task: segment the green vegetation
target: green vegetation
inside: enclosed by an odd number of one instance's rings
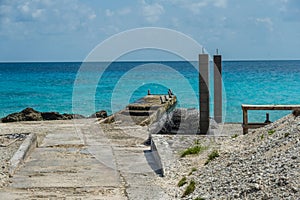
[[[199,197],[198,197],[193,200],[205,200],[205,198]]]
[[[194,192],[195,188],[195,183],[193,179],[186,188],[182,196],[183,197],[184,197]]]
[[[191,147],[183,151],[180,156],[183,157],[187,156],[185,155],[198,154],[202,151],[206,149],[207,148],[199,145],[197,145],[192,147]]]
[[[187,181],[186,177],[184,177],[178,182],[177,186],[180,187],[181,187],[187,183]]]
[[[188,175],[190,176],[193,172],[197,171],[197,168],[193,167],[191,170],[191,171]]]
[[[284,137],[287,137],[291,134],[287,132],[286,132],[284,135]]]
[[[238,134],[235,134],[230,137],[234,138],[237,138],[238,136]]]
[[[205,165],[206,165],[213,160],[218,157],[219,157],[219,152],[216,150],[212,151],[208,156],[208,158],[206,162],[205,161]]]
[[[264,134],[263,134],[259,137],[262,139],[264,139]]]
[[[270,135],[274,134],[276,131],[277,130],[269,130],[268,133]]]
[[[195,145],[199,145],[200,143],[199,139],[196,139],[194,142]]]

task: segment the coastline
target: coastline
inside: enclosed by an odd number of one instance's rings
[[[274,195],[279,195],[277,186],[266,187],[265,183],[249,184],[243,187],[243,182],[239,183],[240,180],[248,180],[241,170],[245,169],[251,174],[250,178],[255,174],[249,166],[258,166],[262,174],[268,174],[266,165],[269,163],[261,159],[268,155],[266,158],[273,158],[272,155],[276,155],[281,152],[276,149],[276,145],[273,147],[269,145],[277,144],[277,140],[281,139],[293,142],[288,144],[297,145],[293,152],[298,152],[299,148],[300,116],[296,117],[290,114],[273,123],[258,129],[254,129],[246,135],[242,135],[242,130],[240,124],[225,124],[228,135],[224,136],[210,135],[212,136],[190,135],[154,135],[156,143],[169,144],[163,148],[159,145],[155,146],[160,150],[160,157],[164,162],[164,177],[152,176],[149,183],[154,184],[158,184],[167,195],[173,199],[186,199],[199,197],[213,198],[217,196],[228,195],[226,188],[230,188],[232,197],[234,198],[241,197],[242,191],[246,191],[243,195],[256,198],[262,196],[262,192],[270,198]],[[105,124],[102,127],[106,136],[116,143],[116,147],[124,145],[124,142],[136,151],[137,146],[145,150],[146,146],[141,146],[141,144],[147,137],[147,132],[145,128],[127,126],[121,129],[118,124]],[[64,124],[72,124],[72,122],[65,120],[55,120],[53,121],[35,121],[23,122],[1,123],[0,126],[1,133],[9,134],[16,133],[26,133],[30,132],[38,134],[38,143],[51,132]],[[288,180],[291,180],[292,185],[281,195],[291,195],[294,197],[300,197],[300,191],[296,189],[299,184],[295,178],[299,177],[294,168],[289,170],[296,173],[293,178],[288,174]],[[192,180],[196,182],[195,192],[185,198],[182,197],[187,185],[180,187],[176,186],[182,177],[187,177],[188,182]],[[191,155],[181,158],[180,154],[186,149],[196,144],[210,147],[206,151],[197,155]],[[270,166],[280,166],[279,162],[290,162],[296,164],[299,160],[299,156],[294,157],[289,154],[289,156],[278,157],[279,161],[274,163]],[[217,148],[221,156],[207,165],[204,164],[207,159],[208,154]],[[1,171],[1,181],[3,186],[7,186],[9,179],[8,168]],[[238,182],[239,187],[233,184],[220,186],[216,186],[226,179],[233,183]],[[267,147],[260,148],[261,145],[267,145],[268,149],[274,148],[274,152],[261,153],[259,152]],[[217,185],[213,187],[219,187],[219,190],[208,191],[207,186],[213,183]],[[234,171],[235,175],[230,177],[225,178],[224,171],[225,175],[229,169]],[[248,193],[246,189],[250,187],[257,187],[256,192]],[[239,131],[236,137],[232,131],[236,127]],[[15,152],[21,142],[11,147]],[[139,133],[143,133],[143,136],[137,140],[137,129]],[[293,130],[288,136],[284,136],[287,130]],[[12,157],[12,150],[6,159],[7,160]],[[283,174],[273,172],[273,174],[279,177]],[[87,119],[98,123],[100,122],[91,119]],[[255,159],[248,159],[253,155]],[[269,130],[275,130],[274,134]],[[219,176],[221,171],[222,177],[216,177]],[[127,157],[122,154],[124,159]],[[253,162],[258,159],[259,162]],[[261,135],[265,135],[263,139]],[[257,163],[253,164],[247,162]]]

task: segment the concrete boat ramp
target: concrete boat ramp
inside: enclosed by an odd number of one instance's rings
[[[24,122],[4,124],[0,122],[0,128],[1,134],[16,133],[29,133],[37,135],[37,140],[31,142],[30,144],[37,147],[33,149],[22,165],[13,172],[8,186],[0,190],[0,195],[1,199],[101,199],[114,199],[118,200],[127,199],[171,199],[160,187],[155,184],[155,180],[159,178],[160,167],[155,162],[149,147],[143,144],[149,137],[147,127],[132,124],[128,122],[128,117],[127,120],[121,121],[121,117],[113,123],[101,124],[95,119],[83,119],[60,121]],[[169,106],[162,105],[155,108],[158,110],[169,109]],[[145,114],[142,121],[136,114],[133,118],[140,122],[145,122]],[[133,110],[129,108],[117,114],[126,116],[124,112]],[[136,108],[140,108],[141,104],[135,104]],[[148,119],[155,111],[155,109],[152,114],[148,114]]]

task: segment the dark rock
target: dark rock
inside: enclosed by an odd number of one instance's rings
[[[85,116],[78,114],[68,114],[64,113],[63,115],[63,119],[65,120],[76,119],[84,119],[85,117]]]
[[[65,117],[57,112],[43,112],[41,113],[43,120],[63,120],[64,118]]]
[[[297,109],[293,111],[293,115],[296,117],[300,116],[300,109]]]
[[[2,117],[2,122],[9,122],[28,121],[33,121],[52,120],[61,120],[80,119],[85,118],[84,116],[77,114],[61,114],[57,112],[39,112],[31,108],[26,108],[20,112],[11,114],[3,118]]]
[[[3,118],[2,117],[2,122],[10,122],[27,121],[39,121],[43,120],[41,113],[31,108],[27,108],[23,110],[22,111],[17,113],[13,113]]]
[[[199,111],[193,108],[192,109],[180,108],[176,108],[171,112],[161,117],[161,119],[157,122],[154,123],[149,127],[149,131],[153,134],[157,134],[156,133],[160,134],[181,133],[191,134],[195,134],[198,132],[199,126]]]
[[[77,114],[65,114],[67,113],[61,114],[57,112],[42,112],[41,115],[42,113],[43,120],[66,120],[77,119],[81,119],[85,118],[84,116]]]
[[[108,116],[106,111],[104,110],[100,110],[102,111],[99,111],[91,115],[90,118],[100,118],[103,119],[108,117],[106,116]]]

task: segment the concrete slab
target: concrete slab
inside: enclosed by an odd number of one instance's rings
[[[0,199],[77,199],[115,199],[119,200],[126,199],[169,199],[162,189],[156,185],[155,180],[158,176],[155,172],[156,168],[154,160],[150,151],[150,147],[142,144],[148,137],[147,127],[131,126],[120,126],[111,124],[103,125],[95,124],[96,120],[87,120],[43,122],[26,123],[21,127],[17,125],[15,127],[23,131],[37,132],[37,136],[42,129],[45,138],[39,142],[40,146],[34,150],[26,160],[24,164],[11,179],[11,184],[0,191]]]

